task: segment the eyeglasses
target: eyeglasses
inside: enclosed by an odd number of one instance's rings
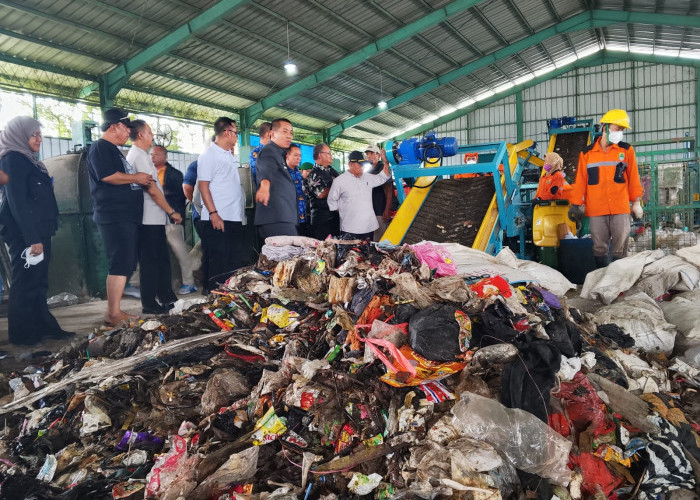
[[[38,138],[36,139],[42,138],[42,134],[41,132],[37,132],[37,133],[31,135],[30,138]]]
[[[323,151],[319,154],[333,155],[332,154],[330,151],[326,152],[327,151]]]
[[[233,129],[226,129],[225,132],[233,132],[234,135],[238,135],[237,132],[237,130]]]

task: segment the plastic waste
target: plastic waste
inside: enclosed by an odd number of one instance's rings
[[[435,269],[435,277],[452,276],[457,274],[457,270],[451,256],[447,250],[440,245],[425,242],[411,246],[420,262],[428,265],[431,269]]]
[[[381,475],[374,473],[367,476],[360,473],[354,473],[347,488],[352,492],[358,495],[366,495],[370,493],[379,486],[382,479]]]
[[[53,296],[47,299],[47,305],[59,305],[64,306],[76,304],[79,302],[79,297],[73,294],[66,292],[64,292]]]
[[[571,472],[567,466],[569,454],[572,444],[534,416],[520,409],[508,409],[494,400],[470,393],[463,393],[458,403],[452,408],[453,418],[452,425],[460,431],[463,436],[476,438],[485,441],[505,455],[514,467],[550,479],[555,483],[566,486],[570,482]]]
[[[410,342],[412,349],[422,356],[432,361],[454,361],[468,349],[471,338],[471,323],[467,315],[446,304],[435,304],[413,315],[409,321]]]

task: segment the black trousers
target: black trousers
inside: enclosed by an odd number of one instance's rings
[[[224,231],[216,230],[212,227],[211,222],[202,220],[200,225],[202,241],[202,271],[207,273],[203,275],[204,288],[206,292],[216,289],[220,283],[225,282],[236,270],[244,265],[243,248],[243,227],[241,222],[224,221]]]
[[[270,224],[264,224],[257,226],[260,238],[264,241],[267,237],[278,236],[298,236],[297,225],[293,223],[272,223]]]
[[[169,248],[167,242],[164,225],[141,225],[139,229],[139,263],[141,303],[144,308],[154,308],[158,306],[157,298],[161,305],[174,302],[178,299],[172,289],[171,278],[171,271],[169,255]]]
[[[8,331],[10,343],[28,345],[38,343],[48,333],[61,331],[60,327],[54,316],[50,313],[47,305],[48,279],[49,264],[51,256],[51,238],[42,239],[44,257],[43,261],[28,268],[23,267],[26,261],[20,257],[26,245],[22,235],[9,230],[5,238],[10,250],[12,277],[8,307]]]
[[[337,237],[340,233],[339,224],[339,217],[337,212],[323,211],[312,211],[311,222],[311,236],[316,239],[320,240],[324,240],[329,234],[333,237]]]
[[[365,240],[369,239],[371,242],[373,239],[374,232],[364,233],[350,233],[345,231],[341,231],[342,235],[345,237],[349,237],[353,239]]]

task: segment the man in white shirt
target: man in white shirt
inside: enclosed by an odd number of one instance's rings
[[[349,165],[348,170],[333,181],[328,197],[328,205],[330,210],[339,212],[341,233],[357,239],[372,239],[374,231],[379,227],[374,213],[372,202],[372,189],[383,184],[390,178],[388,162],[384,164],[383,170],[376,175],[364,172],[364,167],[370,166],[361,151],[352,151],[349,156]]]
[[[170,222],[181,223],[183,218],[169,205],[164,196],[162,187],[158,178],[157,171],[148,153],[153,141],[153,135],[150,127],[144,120],[133,120],[131,124],[130,136],[132,146],[127,155],[126,159],[136,170],[150,175],[155,180],[147,187],[147,194],[144,198],[142,224],[139,229],[139,263],[142,310],[143,314],[165,314],[177,299],[172,289],[170,261],[165,229],[165,225]]]
[[[228,117],[220,117],[214,124],[215,139],[207,151],[197,159],[197,181],[203,204],[201,216],[202,240],[202,268],[207,270],[207,276],[203,276],[204,288],[203,293],[207,294],[221,283],[226,281],[236,269],[244,265],[243,248],[243,191],[238,173],[237,162],[232,154],[238,138],[236,122]]]

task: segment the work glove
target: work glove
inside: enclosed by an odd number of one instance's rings
[[[569,210],[568,215],[571,220],[575,222],[579,222],[583,219],[584,213],[584,207],[581,205],[571,205]]]
[[[632,213],[635,220],[639,220],[642,219],[644,213],[643,209],[639,200],[633,202],[632,209]]]

